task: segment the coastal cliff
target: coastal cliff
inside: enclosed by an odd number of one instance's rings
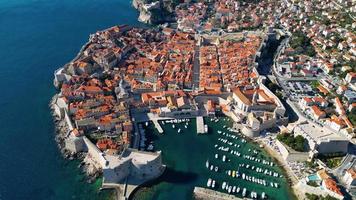
[[[138,20],[141,22],[149,24],[159,24],[169,22],[175,22],[174,10],[175,6],[179,3],[175,0],[133,0],[132,5],[140,12]]]

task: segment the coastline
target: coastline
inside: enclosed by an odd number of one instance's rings
[[[80,167],[84,166],[83,171],[87,174],[89,181],[87,182],[90,182],[96,179],[100,174],[99,170],[94,172],[95,173],[89,172],[93,170],[91,170],[87,169],[90,164],[85,165],[84,163],[86,163],[85,159],[86,153],[70,153],[69,151],[65,150],[64,143],[65,138],[69,136],[68,126],[66,126],[66,124],[64,120],[58,120],[58,119],[54,114],[53,116],[56,126],[56,140],[58,144],[58,146],[61,152],[65,158],[70,160],[77,159],[81,161],[81,163]],[[284,165],[282,165],[277,155],[274,154],[273,151],[271,152],[266,149],[265,149],[268,154],[274,159],[277,160],[278,164],[288,176],[285,177],[289,180],[289,175],[290,175]],[[91,42],[90,38],[89,41],[83,45],[78,53],[75,58],[74,58],[69,62],[73,62],[79,58],[82,54],[85,49]],[[55,103],[56,98],[57,100],[57,93],[53,98],[50,105],[50,106],[53,112],[54,110],[53,106]],[[116,197],[119,199],[121,194],[119,190],[115,189],[116,193]],[[57,70],[59,70],[64,68],[70,63],[67,63],[67,64]],[[255,142],[255,140],[250,138],[249,139],[250,141]],[[263,48],[262,47],[262,42],[261,45],[259,49]],[[137,4],[138,9],[139,9],[139,5]],[[290,184],[289,187],[293,188]],[[146,183],[144,183],[140,185],[144,185]],[[292,194],[295,196],[295,193]],[[55,85],[57,88],[56,84],[55,82]],[[291,181],[293,182],[292,178]],[[57,129],[58,126],[58,131]],[[249,137],[244,137],[247,138]]]
[[[51,110],[51,113],[53,121],[55,125],[55,140],[57,144],[57,146],[63,158],[69,160],[69,161],[76,160],[80,161],[80,163],[77,167],[81,169],[84,174],[85,172],[86,182],[88,183],[92,183],[101,175],[101,171],[97,170],[94,169],[96,168],[91,167],[91,163],[86,161],[85,159],[88,153],[84,152],[76,152],[78,153],[71,152],[65,148],[65,139],[69,136],[70,132],[67,123],[63,120],[59,119],[57,115],[55,114],[54,107],[55,102],[57,99],[57,95],[58,94],[54,95],[50,102],[49,106]]]
[[[268,155],[276,161],[279,167],[281,167],[282,171],[283,171],[284,175],[288,181],[289,187],[290,188],[292,189],[292,194],[295,200],[296,199],[304,199],[305,195],[304,195],[301,193],[299,191],[296,187],[296,185],[298,182],[294,175],[287,166],[283,158],[274,150],[264,143],[258,139],[255,139],[254,142],[255,142],[259,145],[262,145],[262,147],[268,154]]]

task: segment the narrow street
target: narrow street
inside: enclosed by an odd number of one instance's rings
[[[200,72],[200,62],[199,58],[200,54],[200,47],[196,45],[194,51],[194,56],[193,73],[193,84],[194,88],[199,88]]]

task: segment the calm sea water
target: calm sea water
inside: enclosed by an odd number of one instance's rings
[[[219,130],[231,134],[223,126],[231,126],[231,122],[222,120],[216,123],[206,119],[205,120],[209,128],[209,133],[204,135],[196,135],[196,123],[193,119],[185,129],[185,124],[176,124],[174,129],[171,124],[162,125],[165,131],[163,135],[158,133],[152,124],[146,128],[148,141],[153,141],[155,146],[155,150],[162,150],[163,163],[167,165],[165,173],[157,180],[147,184],[139,189],[132,196],[132,200],[148,200],[153,199],[157,200],[176,199],[182,199],[187,200],[192,199],[193,190],[195,186],[206,187],[208,178],[216,179],[216,189],[222,192],[221,187],[223,181],[241,188],[239,195],[241,197],[242,188],[246,188],[248,197],[251,191],[257,192],[260,199],[262,192],[266,192],[268,199],[281,200],[288,200],[293,199],[286,179],[282,177],[274,177],[258,173],[254,170],[239,167],[239,164],[243,164],[258,167],[282,174],[282,169],[275,165],[273,167],[249,160],[243,159],[242,155],[252,155],[262,160],[273,161],[265,152],[256,145],[248,142],[243,144],[241,137],[237,139],[229,138],[218,133]],[[267,187],[246,181],[239,178],[233,178],[227,175],[226,170],[236,170],[247,175],[267,180]],[[230,150],[235,150],[241,153],[241,157],[238,157],[227,152],[219,151],[214,145],[230,147]],[[239,148],[225,144],[217,139],[220,138],[228,138],[229,141],[241,146]],[[207,159],[213,166],[219,166],[219,171],[215,172],[209,171],[206,167]],[[279,188],[273,188],[269,186],[270,182],[274,182],[279,184]],[[221,162],[222,155],[226,155],[230,162]],[[215,159],[216,152],[221,159]],[[255,149],[257,154],[253,154]],[[181,129],[180,133],[176,130]]]
[[[50,99],[55,92],[52,85],[53,73],[55,69],[61,66],[73,58],[81,47],[87,40],[90,33],[118,24],[124,24],[138,25],[137,18],[137,13],[131,6],[130,0],[0,0],[0,84],[1,88],[0,101],[0,200],[27,200],[56,199],[60,200],[73,199],[106,199],[107,193],[96,194],[100,180],[95,184],[88,184],[84,181],[76,162],[69,162],[62,159],[54,141],[54,127],[48,106]]]

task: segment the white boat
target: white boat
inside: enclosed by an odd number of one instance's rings
[[[216,173],[218,170],[218,166],[215,166],[215,169],[214,169]]]
[[[175,128],[175,125],[173,123],[172,128]]]
[[[246,195],[246,188],[243,188],[242,195],[244,198]]]
[[[148,126],[148,122],[145,122],[146,128]]]
[[[229,186],[228,191],[228,193],[231,193],[232,189],[232,186]]]
[[[265,192],[262,192],[261,197],[263,200],[264,198],[265,200],[266,196]]]
[[[226,161],[226,157],[227,156],[223,155],[222,160],[224,163]]]
[[[236,174],[236,171],[234,169],[232,172],[232,175],[230,175],[234,178]]]
[[[242,179],[244,179],[244,181],[246,177],[244,173],[242,175]]]
[[[236,192],[237,193],[241,192],[240,191],[240,187],[237,187]]]
[[[215,158],[218,159],[218,154],[215,154]]]
[[[204,125],[204,132],[207,133],[208,133],[208,126],[206,125]]]
[[[207,160],[206,163],[206,167],[209,168],[209,164],[210,166],[209,161],[210,160]]]
[[[211,171],[215,168],[214,167],[212,164],[210,167],[210,171]]]
[[[233,186],[232,191],[234,194],[236,191],[236,186]]]
[[[223,182],[222,187],[223,191],[225,188],[227,183],[225,182]]]
[[[216,183],[214,179],[212,182],[212,186],[210,187],[215,188],[215,183]]]
[[[231,176],[231,170],[228,170],[228,175]]]
[[[207,187],[210,187],[212,183],[212,179],[210,177],[207,182]]]
[[[223,132],[219,130],[217,131],[219,135],[220,134]]]
[[[185,126],[186,130],[188,128],[186,124]]]
[[[180,133],[181,131],[180,127],[177,132]]]
[[[274,185],[277,189],[278,187],[278,183],[274,183]]]

